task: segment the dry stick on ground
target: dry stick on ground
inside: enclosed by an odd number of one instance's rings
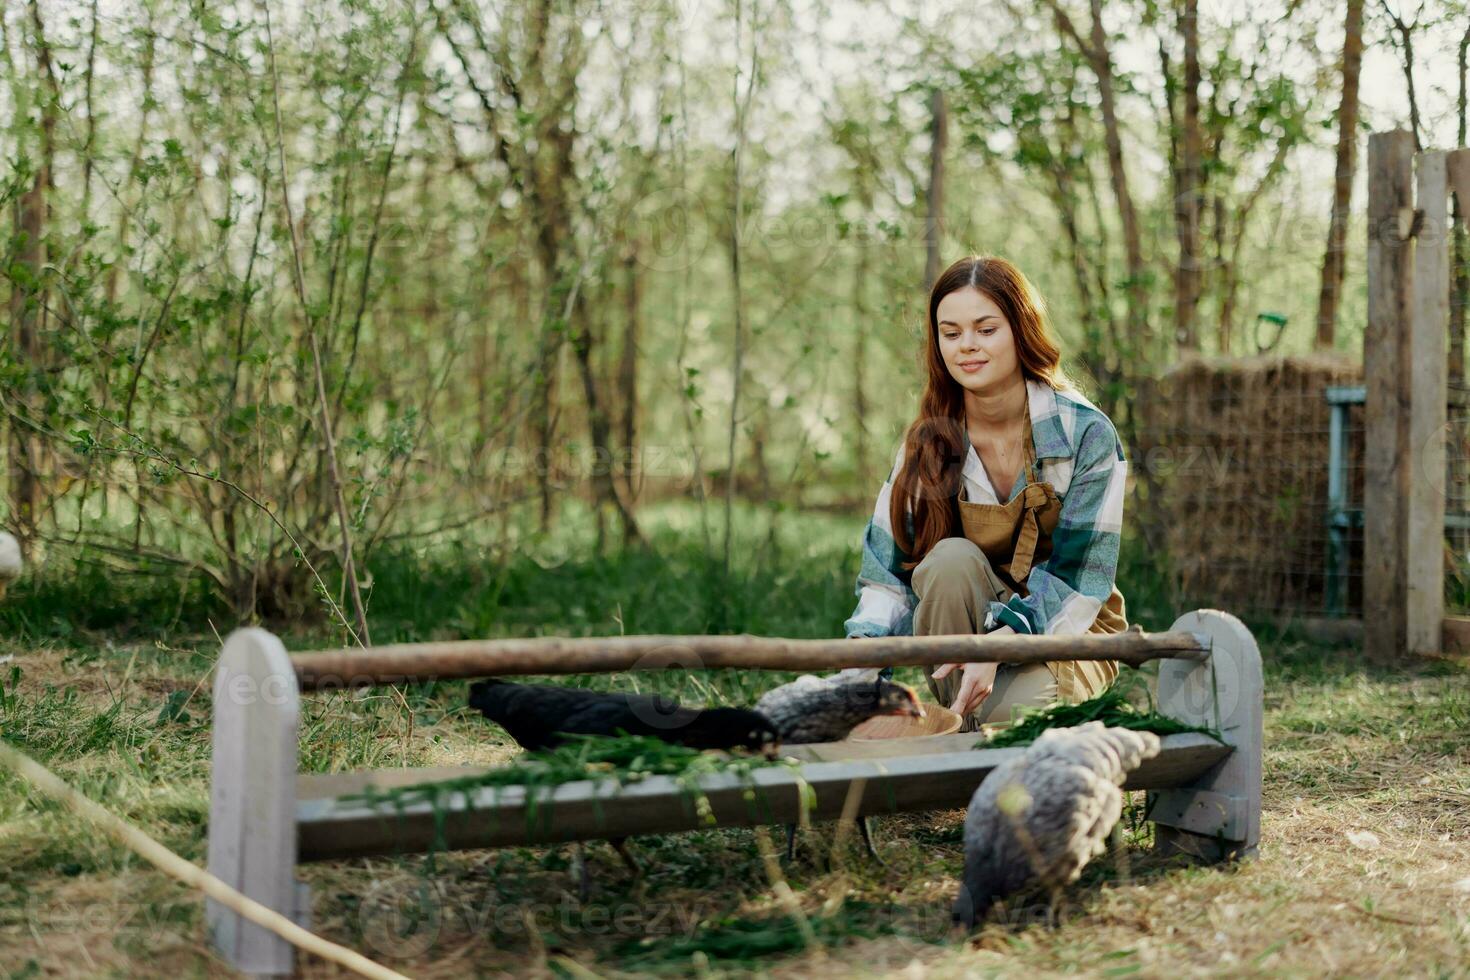
[[[291,267],[293,282],[306,324],[320,411],[324,446],[342,538],[343,566],[357,621],[359,642],[370,646],[371,640],[354,563],[351,530],[337,457],[329,402],[325,383],[315,317],[311,312],[307,296],[301,252],[289,196],[289,175],[284,150],[284,139],[279,102],[279,79],[275,62],[269,3],[262,0],[261,5],[265,20],[268,59],[272,85],[272,100],[278,160],[282,178],[281,187],[282,199],[293,259]]]
[[[836,867],[841,860],[839,851],[850,831],[863,817],[858,817],[858,811],[867,782],[866,777],[858,777],[850,782],[841,813],[839,817],[829,856],[829,863]]]
[[[779,859],[764,826],[756,826],[753,831],[765,871],[771,884],[775,896],[783,909],[793,921],[801,935],[807,951],[816,958],[824,958],[825,950],[818,941],[810,922],[801,908],[800,903],[781,871]]]
[[[278,935],[299,948],[363,976],[383,980],[406,980],[403,975],[382,966],[353,951],[317,936],[276,912],[240,893],[218,878],[171,851],[143,832],[78,792],[50,771],[4,742],[0,740],[0,764],[28,781],[44,795],[63,804],[94,825],[110,834],[131,850],[168,875],[185,884],[198,889],[247,920]]]

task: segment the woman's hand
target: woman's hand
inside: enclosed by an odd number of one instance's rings
[[[959,688],[951,709],[963,717],[978,709],[993,690],[998,664],[994,662],[960,664],[950,663],[941,665],[931,676],[936,680],[942,679],[957,669],[964,668]],[[985,635],[1002,635],[1015,633],[1010,626],[1002,626]]]
[[[962,716],[968,715],[979,707],[992,691],[998,665],[992,661],[987,663],[943,664],[932,675],[936,680],[941,679],[962,666],[963,674],[956,698],[951,706],[951,710]]]

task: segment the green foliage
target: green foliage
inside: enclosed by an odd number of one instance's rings
[[[944,90],[952,113],[942,257],[972,249],[1007,253],[1043,288],[1068,361],[1126,433],[1133,383],[1174,356],[1168,336],[1149,349],[1120,324],[1128,286],[1142,284],[1155,325],[1169,313],[1173,195],[1135,187],[1146,255],[1136,276],[1123,266],[1092,67],[1050,18],[996,16],[979,49],[954,48],[946,28],[896,14],[883,45],[843,40],[845,70],[811,91],[823,111],[768,95],[807,82],[787,14],[758,17],[756,133],[744,155],[740,236],[748,337],[734,459],[725,459],[732,390],[728,133],[690,120],[723,118],[728,64],[715,54],[691,66],[672,36],[677,4],[613,12],[580,0],[543,23],[532,3],[478,18],[473,4],[428,7],[364,0],[277,11],[269,37],[262,16],[163,0],[91,20],[51,2],[6,13],[16,44],[0,202],[13,215],[51,153],[40,262],[25,227],[0,233],[0,307],[37,328],[35,343],[0,349],[6,405],[42,467],[36,510],[52,560],[105,554],[112,571],[155,575],[166,562],[199,578],[215,603],[240,616],[332,622],[342,619],[342,523],[363,563],[451,528],[474,526],[505,549],[517,528],[557,524],[596,452],[632,453],[636,466],[618,492],[646,500],[703,495],[735,471],[744,500],[861,513],[876,491],[894,439],[912,416],[922,277],[928,93]],[[1310,333],[1318,250],[1279,238],[1320,224],[1319,207],[1286,188],[1315,123],[1328,118],[1333,76],[1305,31],[1310,9],[1204,14],[1208,275],[1202,317],[1222,316],[1226,291],[1240,285],[1239,318],[1265,307],[1289,317],[1288,348]],[[1149,68],[1118,69],[1125,131],[1147,158],[1172,161],[1180,68],[1150,62],[1175,50],[1175,20],[1145,4]],[[704,629],[740,629],[739,587],[710,580],[701,588]],[[347,519],[336,508],[310,351],[319,346]],[[55,92],[35,61],[44,42],[62,67]],[[593,450],[586,421],[610,421],[612,445]],[[1342,322],[1356,323],[1362,283],[1349,279]],[[588,377],[569,377],[566,344],[588,355]],[[65,124],[46,127],[45,107],[66,107]],[[623,390],[625,349],[638,387]]]
[[[228,611],[205,578],[187,574],[170,562],[139,560],[135,574],[121,574],[102,562],[82,555],[68,558],[52,558],[41,568],[30,572],[8,589],[4,602],[0,604],[0,634],[33,643],[48,642],[83,648],[96,642],[96,631],[104,631],[118,639],[158,636],[212,621],[227,622]]]

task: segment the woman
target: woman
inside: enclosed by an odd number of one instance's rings
[[[1004,258],[973,256],[958,260],[939,277],[930,294],[925,362],[928,376],[918,418],[910,427],[866,530],[856,612],[844,623],[848,637],[900,635],[1117,632],[1126,628],[1123,598],[1114,585],[1127,467],[1117,433],[1107,416],[1076,392],[1060,367],[1060,351],[1050,335],[1043,302],[1021,271]],[[928,679],[934,696],[964,717],[966,732],[987,721],[1008,721],[1014,707],[1083,700],[1102,691],[1118,673],[1113,660],[1020,665],[942,664]]]

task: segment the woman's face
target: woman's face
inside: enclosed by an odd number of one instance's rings
[[[940,351],[949,373],[962,387],[976,394],[998,390],[1011,382],[1020,369],[1012,326],[996,303],[975,287],[967,286],[949,293],[940,300],[937,309],[937,337]]]

